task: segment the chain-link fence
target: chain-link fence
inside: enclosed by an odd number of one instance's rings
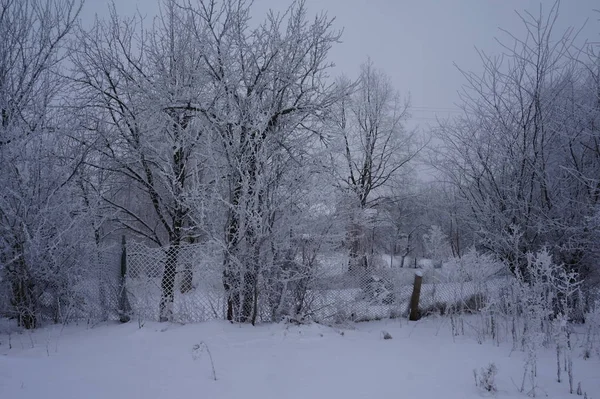
[[[266,270],[258,276],[256,305],[258,309],[257,321],[276,321],[284,317],[305,318],[326,323],[336,323],[346,321],[362,321],[407,316],[413,288],[415,272],[419,270],[423,274],[419,305],[421,314],[444,313],[452,311],[476,311],[484,305],[486,296],[501,289],[507,282],[506,277],[474,276],[456,267],[450,269],[440,263],[437,268],[430,265],[416,269],[383,267],[349,273],[347,258],[337,254],[321,255],[312,270],[302,274],[276,273]],[[135,242],[127,246],[127,289],[134,316],[144,320],[161,320],[166,314],[168,320],[185,323],[227,318],[227,293],[224,287],[224,273],[222,249],[218,245],[198,244],[166,248],[151,248]]]
[[[177,322],[196,322],[223,318],[223,311],[225,296],[222,279],[222,263],[218,249],[208,244],[196,244],[177,247],[150,248],[140,243],[130,243],[127,247],[127,291],[134,316],[144,320],[161,320],[161,311],[170,313],[170,320]]]
[[[474,312],[484,307],[488,295],[499,292],[508,282],[507,277],[494,277],[482,279],[476,279],[458,270],[446,270],[442,268],[426,267],[422,268],[382,268],[350,274],[346,272],[322,276],[314,281],[310,295],[310,306],[314,319],[336,322],[347,320],[360,321],[408,316],[411,298],[415,287],[415,274],[422,276],[420,283],[419,313],[423,315],[435,313],[442,314],[449,312]]]
[[[77,292],[81,292],[80,308],[74,316],[78,319],[88,319],[92,321],[97,321],[114,320],[118,319],[119,297],[120,288],[119,283],[119,262],[122,252],[122,247],[115,243],[97,249],[91,256],[89,263],[92,267],[86,268],[86,272],[79,278],[75,288]]]
[[[54,264],[53,267],[41,268],[35,264],[25,269],[21,274],[11,273],[6,269],[0,271],[0,317],[22,320],[24,316],[36,321],[32,326],[47,323],[65,323],[75,320],[85,320],[93,322],[116,319],[118,304],[118,274],[120,247],[112,245],[102,247],[84,248],[77,255],[77,261]],[[27,293],[27,298],[23,301],[23,292]],[[21,288],[26,287],[26,291]]]

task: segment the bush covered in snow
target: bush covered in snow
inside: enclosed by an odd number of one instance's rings
[[[490,363],[487,367],[483,368],[478,372],[477,370],[473,370],[474,375],[475,379],[475,385],[481,389],[487,392],[496,392],[497,388],[495,380],[498,370],[494,363]]]
[[[451,258],[444,263],[444,270],[449,280],[460,281],[485,281],[493,277],[501,275],[506,275],[508,268],[504,263],[496,259],[493,255],[480,253],[474,248],[472,248],[459,258]]]

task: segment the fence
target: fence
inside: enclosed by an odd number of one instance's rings
[[[206,244],[199,244],[177,247],[177,257],[169,256],[169,248],[150,248],[138,243],[129,243],[127,247],[127,291],[132,310],[134,316],[146,320],[160,320],[160,315],[164,281],[170,282],[173,299],[170,311],[172,321],[184,323],[205,321],[211,319],[222,319],[225,296],[222,280],[222,263],[218,249]]]
[[[27,307],[14,305],[14,290],[15,281],[0,274],[0,317],[4,317],[17,319],[25,314],[34,316],[37,323],[66,323],[72,320],[86,320],[92,322],[114,319],[118,318],[117,314],[119,293],[118,276],[119,257],[121,253],[117,245],[110,246],[85,248],[79,253],[76,261],[54,265],[50,273],[47,269],[30,267],[30,272],[20,282],[29,286]]]
[[[133,318],[140,320],[167,320],[184,323],[226,318],[229,297],[224,287],[223,251],[219,245],[209,243],[162,248],[151,248],[135,242],[128,244],[126,260],[128,267],[126,278],[122,278],[120,267],[124,248],[119,245],[87,248],[76,261],[54,274],[38,273],[31,278],[36,301],[28,311],[34,312],[39,322],[62,323],[77,319],[92,322]],[[319,253],[316,259],[306,255],[300,243],[300,250],[277,266],[265,262],[260,268],[256,282],[257,293],[254,304],[258,322],[280,321],[284,318],[307,319],[330,324],[348,321],[361,321],[408,316],[416,268],[397,267],[394,261],[369,262],[380,266],[348,273],[348,259],[337,252]],[[514,286],[515,277],[498,275],[499,270],[508,270],[490,256],[473,252],[464,255],[460,260],[451,260],[437,267],[420,262],[418,270],[423,274],[420,290],[419,314],[475,312],[494,301],[496,306],[510,306],[497,299],[515,297],[507,289]],[[10,281],[0,276],[0,317],[17,318],[20,310],[12,304]],[[582,313],[594,303],[593,291],[579,301]],[[413,261],[399,263],[415,265]]]
[[[96,266],[87,271],[79,280],[75,288],[77,291],[82,293],[81,307],[75,316],[80,319],[85,318],[94,321],[114,320],[118,318],[119,286],[119,261],[121,254],[121,247],[115,244],[97,249],[91,256],[94,258],[90,260],[90,264]]]
[[[416,269],[383,267],[372,270],[351,273],[347,272],[347,259],[335,253],[320,256],[310,273],[296,278],[282,278],[274,282],[269,271],[262,274],[259,282],[261,295],[258,299],[258,321],[276,321],[282,317],[307,317],[318,322],[335,323],[346,321],[360,321],[407,316]],[[162,314],[167,314],[170,321],[185,323],[225,318],[227,298],[223,283],[223,261],[221,247],[209,244],[197,244],[178,247],[176,252],[169,248],[150,248],[138,243],[130,243],[127,247],[127,291],[134,316],[142,320],[160,320]],[[424,267],[420,301],[421,313],[444,313],[450,310],[475,311],[483,305],[485,295],[503,288],[507,278],[475,277],[460,270],[449,270],[442,268]],[[171,294],[172,301],[166,300]],[[299,279],[305,283],[298,284]]]

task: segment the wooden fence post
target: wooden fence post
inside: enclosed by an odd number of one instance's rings
[[[422,271],[418,269],[415,273],[415,277],[414,282],[410,305],[410,311],[409,320],[416,321],[420,319],[419,303],[420,295],[422,280]]]

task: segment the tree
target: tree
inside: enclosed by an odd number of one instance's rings
[[[331,66],[327,61],[327,54],[331,46],[338,41],[340,34],[332,29],[332,20],[324,14],[317,15],[312,22],[308,21],[304,1],[294,2],[284,14],[269,13],[265,21],[252,30],[249,22],[250,4],[244,1],[228,0],[221,3],[205,0],[194,6],[188,4],[185,8],[193,17],[193,34],[200,41],[205,52],[202,59],[202,67],[208,74],[213,95],[194,105],[217,135],[224,159],[226,190],[221,202],[227,206],[224,240],[224,269],[223,282],[227,298],[227,319],[254,323],[258,313],[259,291],[259,278],[266,268],[266,256],[275,233],[274,228],[280,215],[281,199],[286,197],[282,184],[296,170],[297,158],[302,156],[301,146],[315,134],[319,120],[325,112],[339,97],[337,88],[327,81],[327,73]]]
[[[434,262],[434,264],[438,264],[445,260],[449,258],[451,254],[451,249],[449,244],[448,239],[440,227],[436,225],[432,225],[427,233],[423,238],[425,243],[425,247],[427,254]]]
[[[410,189],[403,187],[401,192],[392,191],[391,195],[381,199],[377,205],[378,217],[375,239],[386,253],[390,254],[390,267],[397,265],[401,268],[412,266],[407,263],[407,257],[412,256],[415,260],[422,247],[421,239],[427,225],[427,208],[423,205],[425,197],[423,193],[418,190],[418,185],[414,184]],[[396,264],[396,255],[400,256],[399,264]]]
[[[375,68],[372,62],[368,62],[362,65],[355,92],[341,101],[337,106],[333,118],[339,139],[339,152],[332,156],[333,170],[337,179],[337,185],[346,195],[346,208],[350,210],[348,226],[349,270],[356,271],[369,268],[365,235],[365,229],[376,214],[375,206],[388,192],[393,179],[405,171],[422,147],[417,145],[415,133],[405,130],[404,123],[408,116],[409,103],[401,101],[399,94],[393,87],[388,76]]]
[[[142,21],[135,18],[120,18],[113,7],[108,21],[97,20],[90,31],[79,30],[76,49],[71,59],[74,65],[73,78],[78,89],[77,103],[85,105],[80,108],[81,122],[88,132],[88,144],[95,154],[86,163],[97,170],[111,173],[111,190],[96,188],[105,202],[119,212],[114,222],[138,236],[166,248],[166,261],[161,284],[160,321],[171,320],[178,261],[179,245],[198,238],[198,227],[190,224],[188,197],[200,180],[203,164],[198,148],[204,139],[204,126],[198,110],[192,105],[204,100],[205,72],[201,67],[203,60],[202,44],[193,34],[193,17],[174,0],[165,0],[151,30],[144,30]]]
[[[0,269],[2,283],[8,286],[12,310],[9,315],[17,318],[20,325],[26,328],[35,328],[44,317],[56,321],[66,316],[63,312],[78,301],[72,294],[86,234],[79,202],[71,197],[73,193],[72,179],[83,156],[68,134],[66,114],[59,105],[63,97],[66,83],[59,72],[66,53],[65,42],[74,25],[82,5],[75,0],[1,0],[0,5],[0,109],[0,184],[2,188],[0,199]]]
[[[568,29],[559,39],[554,39],[553,28],[558,15],[558,3],[554,3],[546,17],[527,14],[521,18],[527,30],[523,39],[508,34],[511,43],[503,45],[507,55],[501,57],[493,57],[480,53],[485,71],[480,75],[464,72],[467,83],[462,97],[465,114],[451,123],[440,125],[439,136],[443,143],[437,164],[446,181],[452,183],[469,209],[469,223],[477,235],[479,245],[495,254],[526,275],[527,253],[541,250],[545,246],[549,246],[556,261],[583,272],[590,267],[591,256],[595,253],[587,223],[597,205],[599,159],[594,144],[597,139],[598,98],[593,79],[595,69],[587,61],[582,68],[572,56],[578,52],[573,43],[573,29]]]

